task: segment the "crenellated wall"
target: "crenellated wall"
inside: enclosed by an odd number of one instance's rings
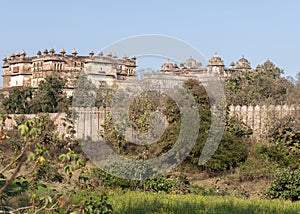
[[[268,125],[269,125],[271,120],[275,119],[279,119],[284,117],[288,115],[297,114],[300,112],[300,106],[286,105],[279,105],[277,106],[271,105],[267,106],[229,106],[229,117],[237,116],[247,125],[252,128],[254,137],[260,138],[265,136],[269,129]],[[73,109],[76,114],[76,118],[74,126],[78,138],[82,138],[89,137],[93,140],[99,140],[100,131],[102,130],[102,125],[104,121],[105,115],[107,110],[104,108],[98,108],[75,108]],[[54,113],[49,115],[58,127],[59,132],[63,133],[65,132],[64,121],[63,119],[66,115],[62,113]],[[20,115],[10,114],[11,119],[6,120],[6,129],[12,129],[15,124],[15,117]],[[26,116],[30,118],[35,117],[38,115],[31,114]]]
[[[253,135],[257,138],[264,137],[266,133],[268,133],[270,127],[269,126],[270,122],[275,119],[280,119],[288,115],[296,114],[299,113],[300,108],[299,106],[289,105],[276,105],[278,106],[271,105],[267,106],[263,105],[264,106],[229,106],[229,113],[230,117],[237,116],[247,125],[252,128],[253,132]]]

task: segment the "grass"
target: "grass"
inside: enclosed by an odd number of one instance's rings
[[[262,214],[266,213],[275,214],[296,214],[300,213],[300,202],[293,202],[277,200],[247,199],[240,199],[231,197],[204,196],[191,194],[185,195],[173,195],[161,193],[139,192],[123,192],[112,192],[108,194],[109,198],[109,203],[114,207],[114,213],[143,214],[143,213],[160,214],[185,214],[202,213],[232,214],[248,214],[253,213]]]

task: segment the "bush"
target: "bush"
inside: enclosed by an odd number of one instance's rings
[[[146,181],[144,185],[144,190],[148,191],[161,192],[178,194],[182,194],[189,193],[190,191],[190,184],[186,177],[182,175],[174,175],[176,174],[167,177],[165,176],[158,176],[151,178],[147,180]]]
[[[271,199],[277,198],[294,201],[298,201],[300,198],[300,169],[296,170],[284,169],[286,168],[278,170],[275,174],[275,177],[271,184],[271,187],[268,189],[267,194]]]
[[[204,166],[204,168],[210,172],[219,172],[232,169],[236,167],[241,163],[245,161],[247,157],[247,149],[244,140],[230,133],[226,132],[225,133],[221,142],[217,150],[213,156],[207,162]]]
[[[164,176],[160,176],[158,177],[154,177],[150,179],[149,179],[145,182],[144,187],[146,191],[163,192],[170,193],[172,188],[175,186],[175,182],[169,179],[168,179]]]

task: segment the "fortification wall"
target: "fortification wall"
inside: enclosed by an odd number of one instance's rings
[[[297,114],[300,112],[300,107],[291,105],[281,105],[275,106],[272,105],[268,106],[229,106],[229,116],[232,117],[236,116],[240,118],[245,124],[252,128],[254,137],[259,138],[264,137],[266,133],[268,133],[270,121],[274,121],[274,119],[280,119],[288,115]],[[100,133],[107,109],[103,108],[75,108],[73,112],[76,112],[76,119],[74,122],[74,127],[78,138],[82,138],[89,137],[93,140],[99,140]],[[64,124],[66,115],[63,113],[53,113],[49,114],[51,119],[53,119],[55,124],[56,124],[60,133],[66,133],[66,129]],[[12,114],[10,119],[6,120],[6,124],[5,125],[6,129],[12,129],[15,124],[16,126],[15,118],[21,115]],[[36,114],[29,114],[24,116],[29,118],[36,117]]]
[[[263,105],[265,106],[229,106],[229,113],[230,117],[237,116],[247,125],[252,128],[254,137],[259,138],[264,137],[268,132],[270,128],[270,123],[275,120],[278,120],[288,115],[297,114],[298,114],[300,109],[299,106],[289,105],[291,106],[285,105],[276,105],[278,106],[271,105],[267,106]]]

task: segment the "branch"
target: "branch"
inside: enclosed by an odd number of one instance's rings
[[[29,208],[34,208],[34,206],[32,205],[30,206],[18,208],[14,210],[9,212],[11,214],[17,213],[22,210],[31,209]]]
[[[11,162],[0,171],[0,174],[3,174],[9,167],[13,165],[13,163],[14,163],[22,157],[22,154],[23,156],[26,150],[25,148],[20,154],[20,155],[16,157],[16,159]]]
[[[27,155],[24,153],[21,158],[19,163],[15,171],[11,177],[10,178],[0,190],[0,195],[4,193],[4,192],[12,181],[13,181],[19,172],[22,166],[27,159]]]

